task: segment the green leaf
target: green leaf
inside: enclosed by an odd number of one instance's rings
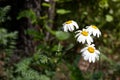
[[[18,20],[24,17],[30,18],[32,22],[32,23],[36,23],[37,21],[37,17],[34,11],[30,9],[31,10],[25,10],[19,13],[17,17]]]
[[[31,63],[31,58],[28,58],[24,59],[15,65],[17,69],[16,68],[15,72],[22,72],[26,71],[29,67],[30,61]]]
[[[50,80],[50,78],[48,76],[44,75],[40,75],[40,80]]]
[[[63,47],[61,44],[57,44],[59,45],[55,45],[52,47],[52,51],[61,51]]]
[[[90,80],[103,80],[101,79],[103,76],[103,72],[99,71],[97,71],[92,74],[92,79]]]
[[[65,40],[69,38],[70,34],[65,32],[59,31],[57,31],[55,35],[57,39],[61,40]]]
[[[0,23],[10,19],[10,18],[7,14],[11,8],[12,7],[8,5],[2,8],[0,6]]]
[[[50,4],[48,3],[42,3],[42,6],[46,7],[50,7]]]
[[[80,72],[79,68],[74,65],[68,64],[68,67],[71,72],[70,75],[70,80],[85,80],[82,75],[81,70]]]
[[[69,10],[61,9],[57,9],[57,14],[62,14],[60,15],[66,14],[72,12]]]
[[[108,0],[100,0],[99,5],[101,8],[108,8],[109,7]]]
[[[106,21],[108,22],[112,22],[113,20],[113,16],[112,16],[108,14],[107,16],[106,14]]]

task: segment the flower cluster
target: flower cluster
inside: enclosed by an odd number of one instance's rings
[[[80,50],[82,51],[79,52],[81,52],[84,59],[85,60],[91,62],[89,63],[93,62],[94,64],[95,60],[99,60],[99,56],[100,52],[96,49],[94,44],[93,43],[93,36],[96,37],[98,37],[98,39],[101,35],[101,33],[99,29],[94,25],[89,25],[91,26],[87,26],[81,30],[79,30],[75,31],[75,35],[76,33],[75,37],[79,43],[85,44],[88,45],[84,48]],[[76,29],[80,29],[79,28],[78,24],[74,21],[72,20],[68,20],[70,21],[66,21],[63,25],[63,30],[66,32],[72,32]]]

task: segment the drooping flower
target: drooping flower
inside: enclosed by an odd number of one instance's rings
[[[63,23],[63,28],[65,32],[71,31],[71,32],[75,30],[75,28],[78,29],[79,28],[78,24],[74,21],[72,20],[68,20],[70,21],[65,21],[67,22]]]
[[[90,44],[94,41],[93,40],[89,33],[86,29],[81,29],[83,30],[79,30],[75,32],[77,33],[75,37],[77,37],[77,41],[80,43],[84,44],[85,43]]]
[[[96,49],[94,46],[96,45],[92,44],[90,45],[86,45],[88,46],[84,48],[79,52],[82,52],[82,57],[83,55],[84,60],[91,62],[89,63],[93,62],[94,64],[95,60],[99,60],[99,56],[100,52],[97,50]]]
[[[86,26],[87,30],[90,34],[91,35],[99,37],[101,34],[101,33],[97,26],[93,25],[89,25],[91,26]]]

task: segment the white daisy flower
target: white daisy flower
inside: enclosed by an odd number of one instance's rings
[[[63,28],[65,32],[72,31],[76,29],[74,28],[78,29],[79,28],[78,24],[74,21],[72,20],[68,20],[70,21],[66,21],[63,25]]]
[[[99,60],[99,56],[100,52],[97,50],[96,50],[94,46],[96,45],[92,44],[90,45],[86,45],[88,46],[84,48],[79,52],[82,52],[82,57],[83,55],[84,60],[91,62],[89,63],[93,62],[94,63],[96,59]]]
[[[95,36],[99,37],[101,34],[100,30],[94,25],[89,25],[91,26],[86,26],[87,30],[90,34],[91,35],[92,33],[94,37]]]
[[[87,44],[91,44],[93,41],[92,37],[90,35],[86,29],[81,30],[83,31],[79,30],[75,32],[77,33],[75,37],[77,37],[77,41],[80,43],[85,44],[83,43],[87,42]]]
[[[44,0],[45,2],[49,2],[51,0]]]

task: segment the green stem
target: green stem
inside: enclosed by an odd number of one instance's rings
[[[45,27],[47,31],[53,35],[55,35],[55,31],[53,31],[45,22]]]

